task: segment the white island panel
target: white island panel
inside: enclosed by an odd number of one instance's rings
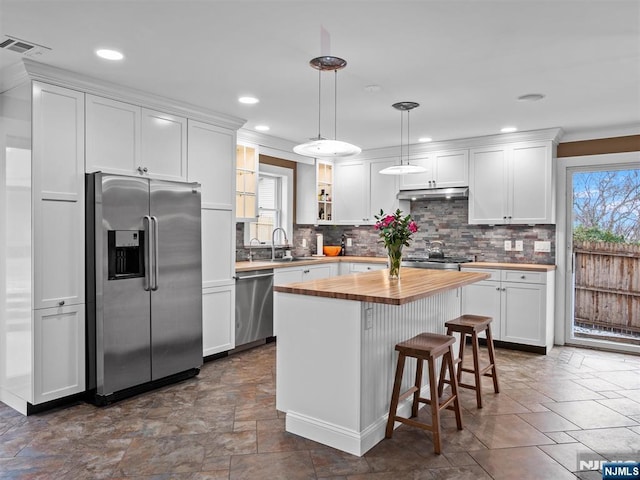
[[[277,369],[277,408],[287,413],[286,424],[287,431],[356,455],[362,455],[383,439],[388,412],[397,358],[394,345],[422,332],[445,333],[444,322],[460,315],[460,289],[454,289],[401,305],[390,305],[275,292],[274,300],[277,307],[276,323],[278,332]],[[412,385],[415,374],[415,361],[408,361],[403,378],[403,390]],[[399,414],[407,415],[410,409],[410,398],[399,407]],[[428,377],[423,379],[423,396],[428,396]]]

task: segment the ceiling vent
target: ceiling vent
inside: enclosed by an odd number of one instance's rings
[[[50,48],[20,39],[12,36],[5,35],[0,38],[0,48],[18,53],[18,54],[31,57],[39,56],[51,50]]]

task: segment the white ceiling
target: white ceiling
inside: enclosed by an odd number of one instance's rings
[[[0,32],[52,48],[37,61],[246,119],[247,130],[260,123],[271,126],[270,135],[300,143],[317,134],[318,72],[308,65],[309,59],[327,53],[345,58],[349,65],[338,73],[338,137],[367,149],[399,144],[401,115],[390,106],[397,101],[416,101],[422,105],[411,114],[411,142],[428,135],[436,141],[496,134],[502,126],[515,125],[521,131],[561,127],[567,134],[640,125],[640,1],[596,0],[337,1],[95,0],[0,0]],[[323,73],[323,137],[333,137],[333,73]],[[120,63],[107,62],[93,55],[98,47],[119,48],[127,57]],[[0,50],[0,68],[21,60],[16,53]],[[546,98],[537,102],[518,102],[518,95],[541,92]],[[248,94],[257,96],[261,103],[251,106],[238,104],[237,97]],[[321,26],[330,34],[330,47],[321,46]],[[367,85],[380,85],[379,92],[365,92]]]

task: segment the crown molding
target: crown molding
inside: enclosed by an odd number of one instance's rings
[[[229,129],[238,130],[247,120],[202,108],[198,106],[159,96],[73,72],[44,64],[28,59],[23,59],[23,64],[29,78],[47,83],[81,91],[90,94],[130,103],[144,107],[212,124]]]
[[[6,67],[0,70],[0,94],[15,87],[28,80],[28,76],[26,70],[21,62],[17,62]]]
[[[432,152],[445,151],[460,150],[472,148],[525,142],[544,141],[550,141],[556,146],[563,134],[563,130],[559,127],[547,129],[486,136],[425,143],[412,144],[409,146],[410,154],[410,159],[415,159],[420,158]],[[395,146],[376,149],[365,150],[359,155],[344,160],[344,161],[355,160],[371,160],[395,157],[399,157],[400,153],[400,146]]]

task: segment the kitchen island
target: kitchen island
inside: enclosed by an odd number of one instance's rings
[[[445,333],[444,322],[460,315],[461,304],[460,287],[489,278],[487,273],[448,271],[402,268],[400,280],[389,280],[387,269],[274,287],[274,327],[278,342],[276,366],[276,408],[286,413],[286,430],[290,432],[358,456],[362,455],[383,439],[395,369],[395,344],[422,332]],[[403,390],[412,383],[415,372],[414,362],[409,362],[403,376]],[[399,408],[399,415],[409,415],[408,399]],[[428,380],[423,379],[423,396],[428,396]]]

